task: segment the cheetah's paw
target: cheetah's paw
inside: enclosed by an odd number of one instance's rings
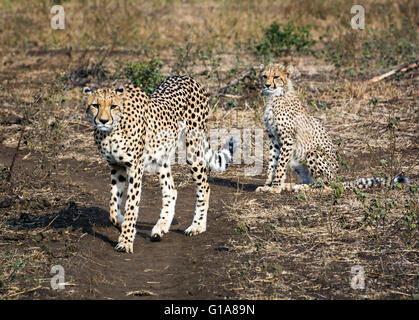
[[[161,237],[165,234],[169,232],[170,227],[171,223],[168,221],[171,221],[171,219],[162,219],[160,218],[157,222],[155,226],[153,228],[151,234],[151,240],[154,241],[160,241]]]
[[[194,224],[193,224],[184,231],[185,235],[189,236],[193,236],[197,235],[206,231],[206,226]]]
[[[161,237],[166,233],[167,233],[169,228],[162,228],[156,225],[155,225],[152,230],[151,235],[151,240],[154,241],[160,241]]]
[[[120,252],[133,253],[133,242],[129,242],[126,240],[122,240],[124,241],[120,241],[115,247],[115,251],[116,250]]]

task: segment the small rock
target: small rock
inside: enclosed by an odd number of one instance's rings
[[[10,198],[4,198],[0,200],[0,208],[7,208],[13,205],[14,201]]]
[[[35,241],[40,242],[44,239],[44,235],[42,233],[38,233],[35,237]]]

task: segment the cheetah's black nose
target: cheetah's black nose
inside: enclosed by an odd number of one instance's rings
[[[105,119],[99,119],[99,120],[102,124],[106,124],[109,120]]]
[[[265,85],[268,89],[270,86],[270,84],[266,83]]]

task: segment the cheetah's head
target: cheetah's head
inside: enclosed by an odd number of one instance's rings
[[[261,65],[260,68],[260,77],[262,85],[262,92],[267,95],[281,95],[292,89],[291,76],[293,72],[292,66],[286,66],[279,64],[272,64],[267,66]]]
[[[124,88],[113,89],[103,88],[93,92],[90,88],[84,87],[83,92],[87,97],[86,101],[87,107],[86,111],[88,120],[92,123],[95,128],[102,131],[111,131],[120,121],[122,114],[123,100],[122,95],[123,97]]]

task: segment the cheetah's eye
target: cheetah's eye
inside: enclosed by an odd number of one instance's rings
[[[274,76],[274,79],[278,79],[280,77],[278,76]]]
[[[91,107],[98,109],[100,105],[98,104],[91,104]]]
[[[261,76],[265,79],[267,79],[267,76],[265,75]]]
[[[112,104],[110,108],[113,109],[114,109],[118,106],[116,104]]]

